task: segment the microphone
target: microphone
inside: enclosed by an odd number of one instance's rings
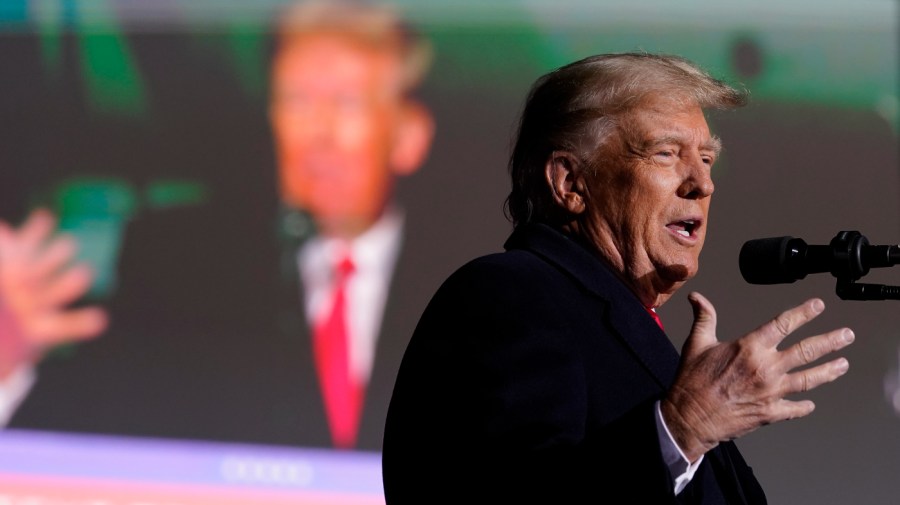
[[[857,231],[840,231],[828,245],[809,245],[802,239],[789,236],[765,238],[747,241],[742,247],[739,257],[739,265],[742,276],[750,284],[772,284],[791,283],[804,278],[809,274],[829,272],[840,281],[851,282],[857,280],[868,273],[871,268],[894,266],[900,262],[900,246],[877,246],[869,245],[868,240]]]

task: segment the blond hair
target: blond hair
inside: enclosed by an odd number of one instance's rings
[[[395,53],[399,58],[401,69],[400,84],[405,92],[411,91],[420,85],[430,66],[432,59],[432,49],[430,43],[402,19],[396,8],[388,4],[346,0],[311,0],[293,4],[281,13],[276,28],[277,43],[280,47],[304,36],[312,34],[332,34],[347,37],[377,50]]]
[[[745,105],[747,93],[712,77],[693,63],[679,56],[644,53],[597,54],[569,64],[539,78],[531,89],[521,116],[516,140],[508,165],[512,189],[505,203],[505,213],[515,225],[531,222],[549,222],[555,207],[544,179],[544,165],[553,150],[563,150],[575,153],[589,170],[595,163],[592,154],[610,138],[622,118],[651,97],[662,97],[682,103],[694,103],[704,109],[731,109]]]

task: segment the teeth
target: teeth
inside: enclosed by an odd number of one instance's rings
[[[677,233],[685,237],[689,237],[691,233],[686,230],[677,230]]]
[[[691,225],[695,224],[695,221],[693,220],[684,220],[686,221],[682,221],[686,224]]]

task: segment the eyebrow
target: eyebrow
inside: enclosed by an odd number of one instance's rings
[[[713,151],[716,157],[721,153],[722,149],[722,142],[719,137],[714,135],[710,139],[709,141],[705,143],[702,147],[704,149]]]
[[[647,149],[664,144],[677,144],[681,145],[685,144],[684,137],[680,135],[668,135],[650,141],[644,144],[643,148]],[[707,142],[703,143],[700,147],[701,150],[713,151],[716,157],[722,152],[722,140],[717,136],[712,136]]]

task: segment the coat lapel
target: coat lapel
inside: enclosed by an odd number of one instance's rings
[[[524,249],[540,256],[567,274],[595,296],[606,301],[610,308],[604,316],[622,341],[663,388],[667,389],[674,379],[679,360],[677,351],[663,331],[659,328],[633,293],[619,280],[602,260],[576,241],[549,226],[539,224],[519,226],[505,244],[506,249]]]

